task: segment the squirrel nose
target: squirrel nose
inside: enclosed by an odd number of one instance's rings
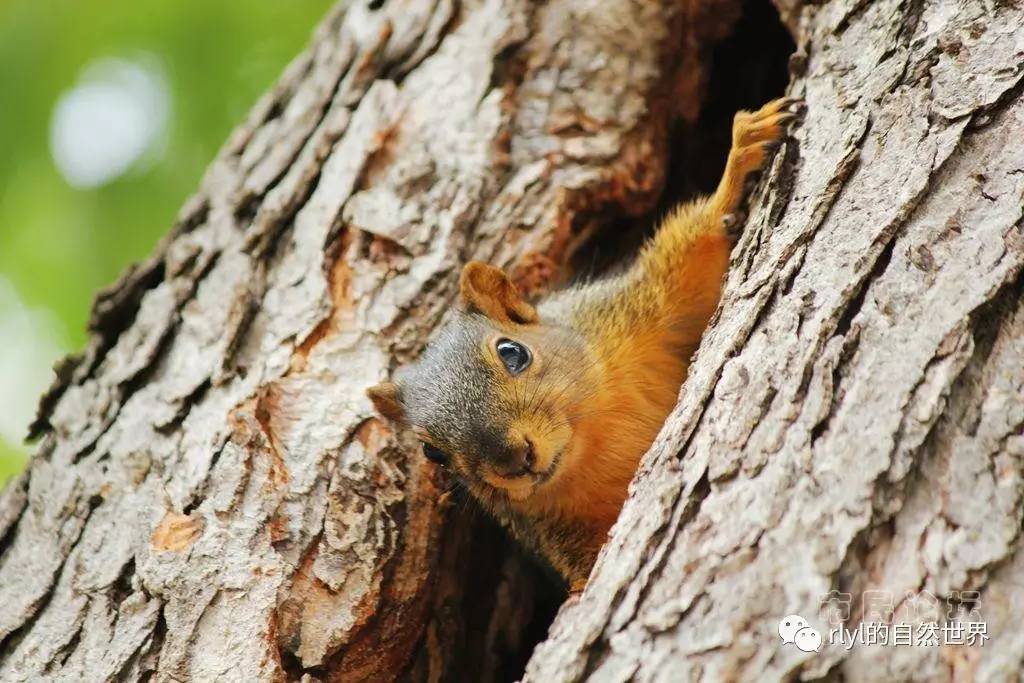
[[[499,466],[495,468],[501,476],[512,477],[522,476],[531,473],[536,460],[535,450],[532,443],[528,438],[524,438],[521,443],[508,448],[503,459]]]

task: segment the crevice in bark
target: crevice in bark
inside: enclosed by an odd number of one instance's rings
[[[155,288],[164,280],[165,272],[162,255],[158,254],[139,264],[132,264],[117,281],[96,295],[87,328],[93,336],[93,344],[88,353],[73,355],[59,361],[55,367],[56,378],[39,403],[34,421],[29,425],[27,440],[35,440],[51,428],[49,421],[52,410],[80,372],[89,373],[114,345],[121,334],[130,327],[134,320],[145,294]],[[188,227],[189,223],[184,221],[178,227]]]
[[[114,582],[108,589],[110,598],[113,605],[118,606],[130,595],[134,592],[132,584],[133,578],[136,572],[135,558],[130,558],[127,563],[123,566],[120,573]]]
[[[82,632],[80,627],[74,634],[71,639],[59,652],[55,653],[54,661],[51,664],[51,670],[48,672],[52,675],[65,665],[81,641]]]
[[[20,516],[28,503],[29,474],[27,470],[11,479],[0,492],[0,558],[3,558],[13,541],[17,531],[16,519]],[[40,446],[41,457],[47,457],[53,448],[53,441],[47,438]]]
[[[137,655],[141,666],[150,653],[158,653],[162,650],[167,636],[168,628],[165,612],[167,608],[164,604],[158,611],[155,625],[152,633]],[[155,669],[143,668],[140,675],[140,681],[146,683],[155,677]]]
[[[72,381],[74,376],[86,359],[86,353],[79,353],[66,356],[55,364],[53,369],[55,377],[51,385],[40,399],[33,422],[29,426],[26,441],[31,442],[42,436],[51,429],[49,418],[54,408]]]
[[[144,295],[164,281],[164,263],[162,258],[154,257],[140,264],[134,265],[114,284],[98,293],[95,299],[88,327],[89,331],[102,337],[108,344],[112,344],[133,322]],[[101,349],[99,354],[101,358],[106,349]]]
[[[61,575],[68,570],[68,563],[72,556],[70,551],[65,554],[53,573],[52,579],[44,592],[35,599],[28,613],[20,624],[9,632],[0,636],[0,666],[4,663],[7,657],[16,651],[21,640],[27,635],[57,591]],[[93,513],[103,502],[103,498],[99,494],[94,494],[86,501],[80,502],[81,507],[75,512],[75,516],[81,518],[74,537],[66,541],[67,548],[72,548],[78,541],[82,532]]]
[[[282,201],[272,203],[265,201],[268,193],[273,191],[283,181],[283,177],[277,179],[272,187],[268,187],[262,195],[242,199],[238,201],[244,212],[241,216],[236,215],[236,219],[240,221],[246,217],[244,206],[251,201],[259,202],[259,206],[248,221],[245,247],[255,260],[262,261],[265,255],[277,251],[281,236],[313,193],[321,177],[322,164],[317,163],[309,177],[300,179],[297,187],[290,191]],[[338,135],[331,134],[324,142],[322,151],[312,151],[320,162],[328,153],[342,131],[338,131]],[[314,145],[313,140],[320,131],[321,120],[310,136],[303,144],[298,154],[302,154]]]
[[[784,218],[795,188],[795,181],[800,158],[800,148],[798,139],[791,139],[783,147],[783,156],[778,173],[773,176],[772,196],[769,211],[768,225],[772,227],[778,226]]]
[[[648,553],[658,556],[645,571],[645,577],[657,576],[671,554],[673,541],[679,528],[684,527],[698,516],[704,503],[711,491],[709,472],[706,468],[697,480],[688,494],[684,493],[686,499],[668,523],[651,535]],[[601,666],[610,649],[610,637],[603,637],[589,648],[582,676],[589,677]],[[611,604],[621,605],[623,595],[627,590],[639,592],[632,602],[634,607],[643,604],[651,589],[651,583],[646,581],[641,584],[621,588]],[[688,608],[677,615],[678,620],[700,600],[700,596],[695,596]],[[672,503],[674,508],[678,503],[678,499]]]
[[[836,324],[834,336],[845,336],[849,333],[853,320],[861,311],[872,284],[883,274],[891,261],[897,241],[894,234],[889,240],[880,253],[868,274],[861,280],[853,297],[845,307],[843,312]]]
[[[286,648],[278,648],[278,652],[282,668],[286,676],[286,680],[293,681],[297,681],[302,680],[305,675],[317,680],[327,680],[327,676],[329,669],[325,666],[314,666],[304,667],[301,661],[293,652]]]
[[[232,199],[234,205],[233,216],[241,228],[247,229],[256,217],[265,199],[288,175],[295,161],[304,151],[312,139],[316,137],[329,114],[344,78],[352,67],[350,59],[340,58],[329,87],[324,89],[312,122],[305,126],[305,133],[299,140],[287,141],[288,150],[285,157],[275,161],[275,169],[271,176],[255,187],[247,182]],[[286,95],[290,96],[295,93],[276,92],[260,122],[262,128],[281,118],[285,112]],[[273,150],[266,150],[260,158],[249,161],[253,169],[258,169],[265,163]],[[335,48],[338,54],[345,55],[347,36],[341,35]],[[307,71],[314,66],[316,55],[304,56],[303,68]],[[241,160],[252,139],[237,149],[235,158]],[[291,216],[286,214],[278,218],[286,224]]]

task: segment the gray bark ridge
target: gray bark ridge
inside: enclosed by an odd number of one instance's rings
[[[549,284],[592,228],[650,210],[662,185],[674,64],[691,59],[675,37],[682,13],[676,3],[477,1],[433,0],[417,3],[354,2],[329,14],[312,42],[229,140],[155,254],[97,297],[86,351],[62,363],[32,431],[41,444],[27,471],[0,496],[0,680],[275,680],[308,674],[346,680],[391,678],[406,670],[418,650],[424,678],[445,674],[435,627],[448,608],[435,592],[447,527],[460,523],[438,505],[441,481],[410,443],[374,416],[363,391],[418,351],[452,304],[459,266],[471,257],[513,267],[519,282],[536,290]]]
[[[530,663],[524,681],[835,680],[1015,681],[1024,665],[1019,606],[1024,603],[1024,279],[1024,98],[1024,10],[1014,3],[847,1],[803,7],[792,93],[807,98],[807,116],[763,189],[736,252],[718,316],[706,335],[672,416],[641,466],[631,494],[579,604],[564,608]],[[782,616],[797,613],[818,623],[820,600],[833,589],[853,595],[852,630],[862,618],[862,592],[875,589],[895,596],[895,622],[909,613],[905,595],[927,592],[942,602],[965,590],[980,592],[979,612],[991,638],[980,647],[824,647],[818,654],[783,645],[775,628]]]

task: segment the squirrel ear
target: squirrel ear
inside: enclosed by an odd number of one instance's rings
[[[522,297],[517,288],[501,269],[479,262],[473,261],[466,264],[461,274],[460,283],[461,296],[468,308],[477,310],[493,320],[505,323],[510,322],[524,324],[534,323],[538,321],[537,310]]]
[[[400,387],[391,382],[383,382],[368,389],[366,393],[379,413],[385,417],[396,422],[405,422],[405,411],[401,401]]]

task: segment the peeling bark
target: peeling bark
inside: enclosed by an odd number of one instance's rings
[[[665,187],[670,151],[698,149],[714,50],[749,1],[692,2],[432,0],[425,2],[355,2],[328,15],[312,42],[232,136],[154,255],[96,298],[88,348],[61,364],[32,429],[40,446],[27,471],[0,493],[0,679],[137,680],[498,680],[518,677],[559,593],[472,509],[439,502],[446,483],[409,440],[375,417],[363,390],[417,354],[452,305],[458,269],[469,258],[502,264],[534,295],[566,279],[601,247],[615,251],[626,225],[648,223]],[[563,609],[526,669],[526,680],[769,680],[787,678],[1006,680],[1022,667],[1024,640],[1012,607],[1024,600],[1022,542],[1024,427],[1024,144],[1024,11],[1013,3],[836,0],[808,6],[779,0],[780,15],[798,38],[791,91],[808,99],[807,117],[756,196],[715,323],[705,337],[675,411],[649,454],[581,603]],[[817,613],[819,597],[831,590],[978,591],[991,639],[983,648],[826,648],[817,655],[781,648],[774,628],[784,613]]]

